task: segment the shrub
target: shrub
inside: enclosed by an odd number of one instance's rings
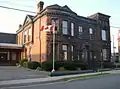
[[[41,67],[39,62],[33,61],[32,62],[28,62],[28,68],[33,69],[37,69],[37,67]]]
[[[104,68],[115,68],[115,65],[113,63],[109,62],[104,62],[103,65]]]
[[[43,62],[42,65],[42,69],[46,70],[47,71],[51,71],[53,67],[52,62]]]
[[[74,62],[72,62],[66,61],[64,64],[64,68],[67,70],[76,70],[77,68]]]
[[[88,64],[86,63],[75,63],[76,68],[81,68],[79,69],[84,70],[88,69]]]
[[[48,62],[43,62],[42,64],[42,68],[47,71],[52,71],[53,67],[53,62],[51,61],[46,61]],[[61,67],[63,66],[63,62],[57,61],[55,61],[55,70],[57,70]]]
[[[60,71],[64,71],[67,70],[63,67],[61,67],[57,70]]]
[[[27,62],[23,62],[23,67],[27,68],[28,66],[28,62],[26,61]]]
[[[19,63],[22,67],[24,62],[28,62],[28,60],[27,59],[23,59],[19,61],[21,62]]]
[[[81,68],[83,70],[88,68],[88,67],[87,63],[82,63],[70,61],[55,61],[55,70],[60,70],[58,69],[64,68],[64,70],[75,70],[79,68]],[[46,62],[42,63],[42,68],[47,71],[51,71],[53,67],[53,65],[52,61],[48,61],[50,62]]]

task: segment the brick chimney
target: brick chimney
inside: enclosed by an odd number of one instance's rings
[[[37,7],[37,13],[40,13],[43,9],[44,3],[45,2],[42,1],[38,2]]]

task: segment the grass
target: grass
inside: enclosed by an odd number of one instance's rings
[[[102,76],[110,74],[111,73],[101,73],[103,74],[100,73],[98,74],[93,75],[89,75],[77,76],[68,78],[64,78],[63,81],[71,81],[81,79],[87,79],[95,77]]]

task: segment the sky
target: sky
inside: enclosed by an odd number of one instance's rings
[[[110,28],[111,32],[111,36],[113,35],[114,35],[115,44],[116,50],[114,51],[118,52],[118,45],[117,40],[118,34],[118,30],[120,30],[120,9],[119,11],[120,5],[119,6],[120,0],[42,0],[44,3],[44,8],[49,5],[58,4],[62,6],[67,5],[75,12],[79,15],[81,16],[85,16],[86,17],[95,13],[100,12],[111,16],[110,21],[110,25],[113,26],[114,26],[114,28],[112,27]],[[17,32],[15,31],[19,29],[18,28],[19,24],[23,24],[25,17],[28,14],[34,15],[36,14],[26,12],[22,12],[8,9],[2,8],[0,7],[0,32],[15,33]],[[27,10],[35,12],[37,11],[37,6],[36,8],[37,2],[41,1],[39,0],[0,0],[0,6],[3,6],[15,8],[20,9]],[[113,46],[112,44],[113,41],[112,36],[111,38],[111,46]],[[115,28],[116,27],[118,28]]]

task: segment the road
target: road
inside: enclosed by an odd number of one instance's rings
[[[40,71],[42,72],[32,70],[25,68],[19,68],[15,66],[0,66],[0,81],[11,80],[27,79],[32,78],[43,78],[48,77],[49,72],[48,74],[48,72],[44,72]]]
[[[14,86],[7,88],[0,88],[1,89],[120,89],[120,75],[110,75],[106,76],[98,77],[95,78],[83,80],[79,80],[68,82],[51,83],[49,84],[40,84],[32,85],[18,86],[14,87]]]

